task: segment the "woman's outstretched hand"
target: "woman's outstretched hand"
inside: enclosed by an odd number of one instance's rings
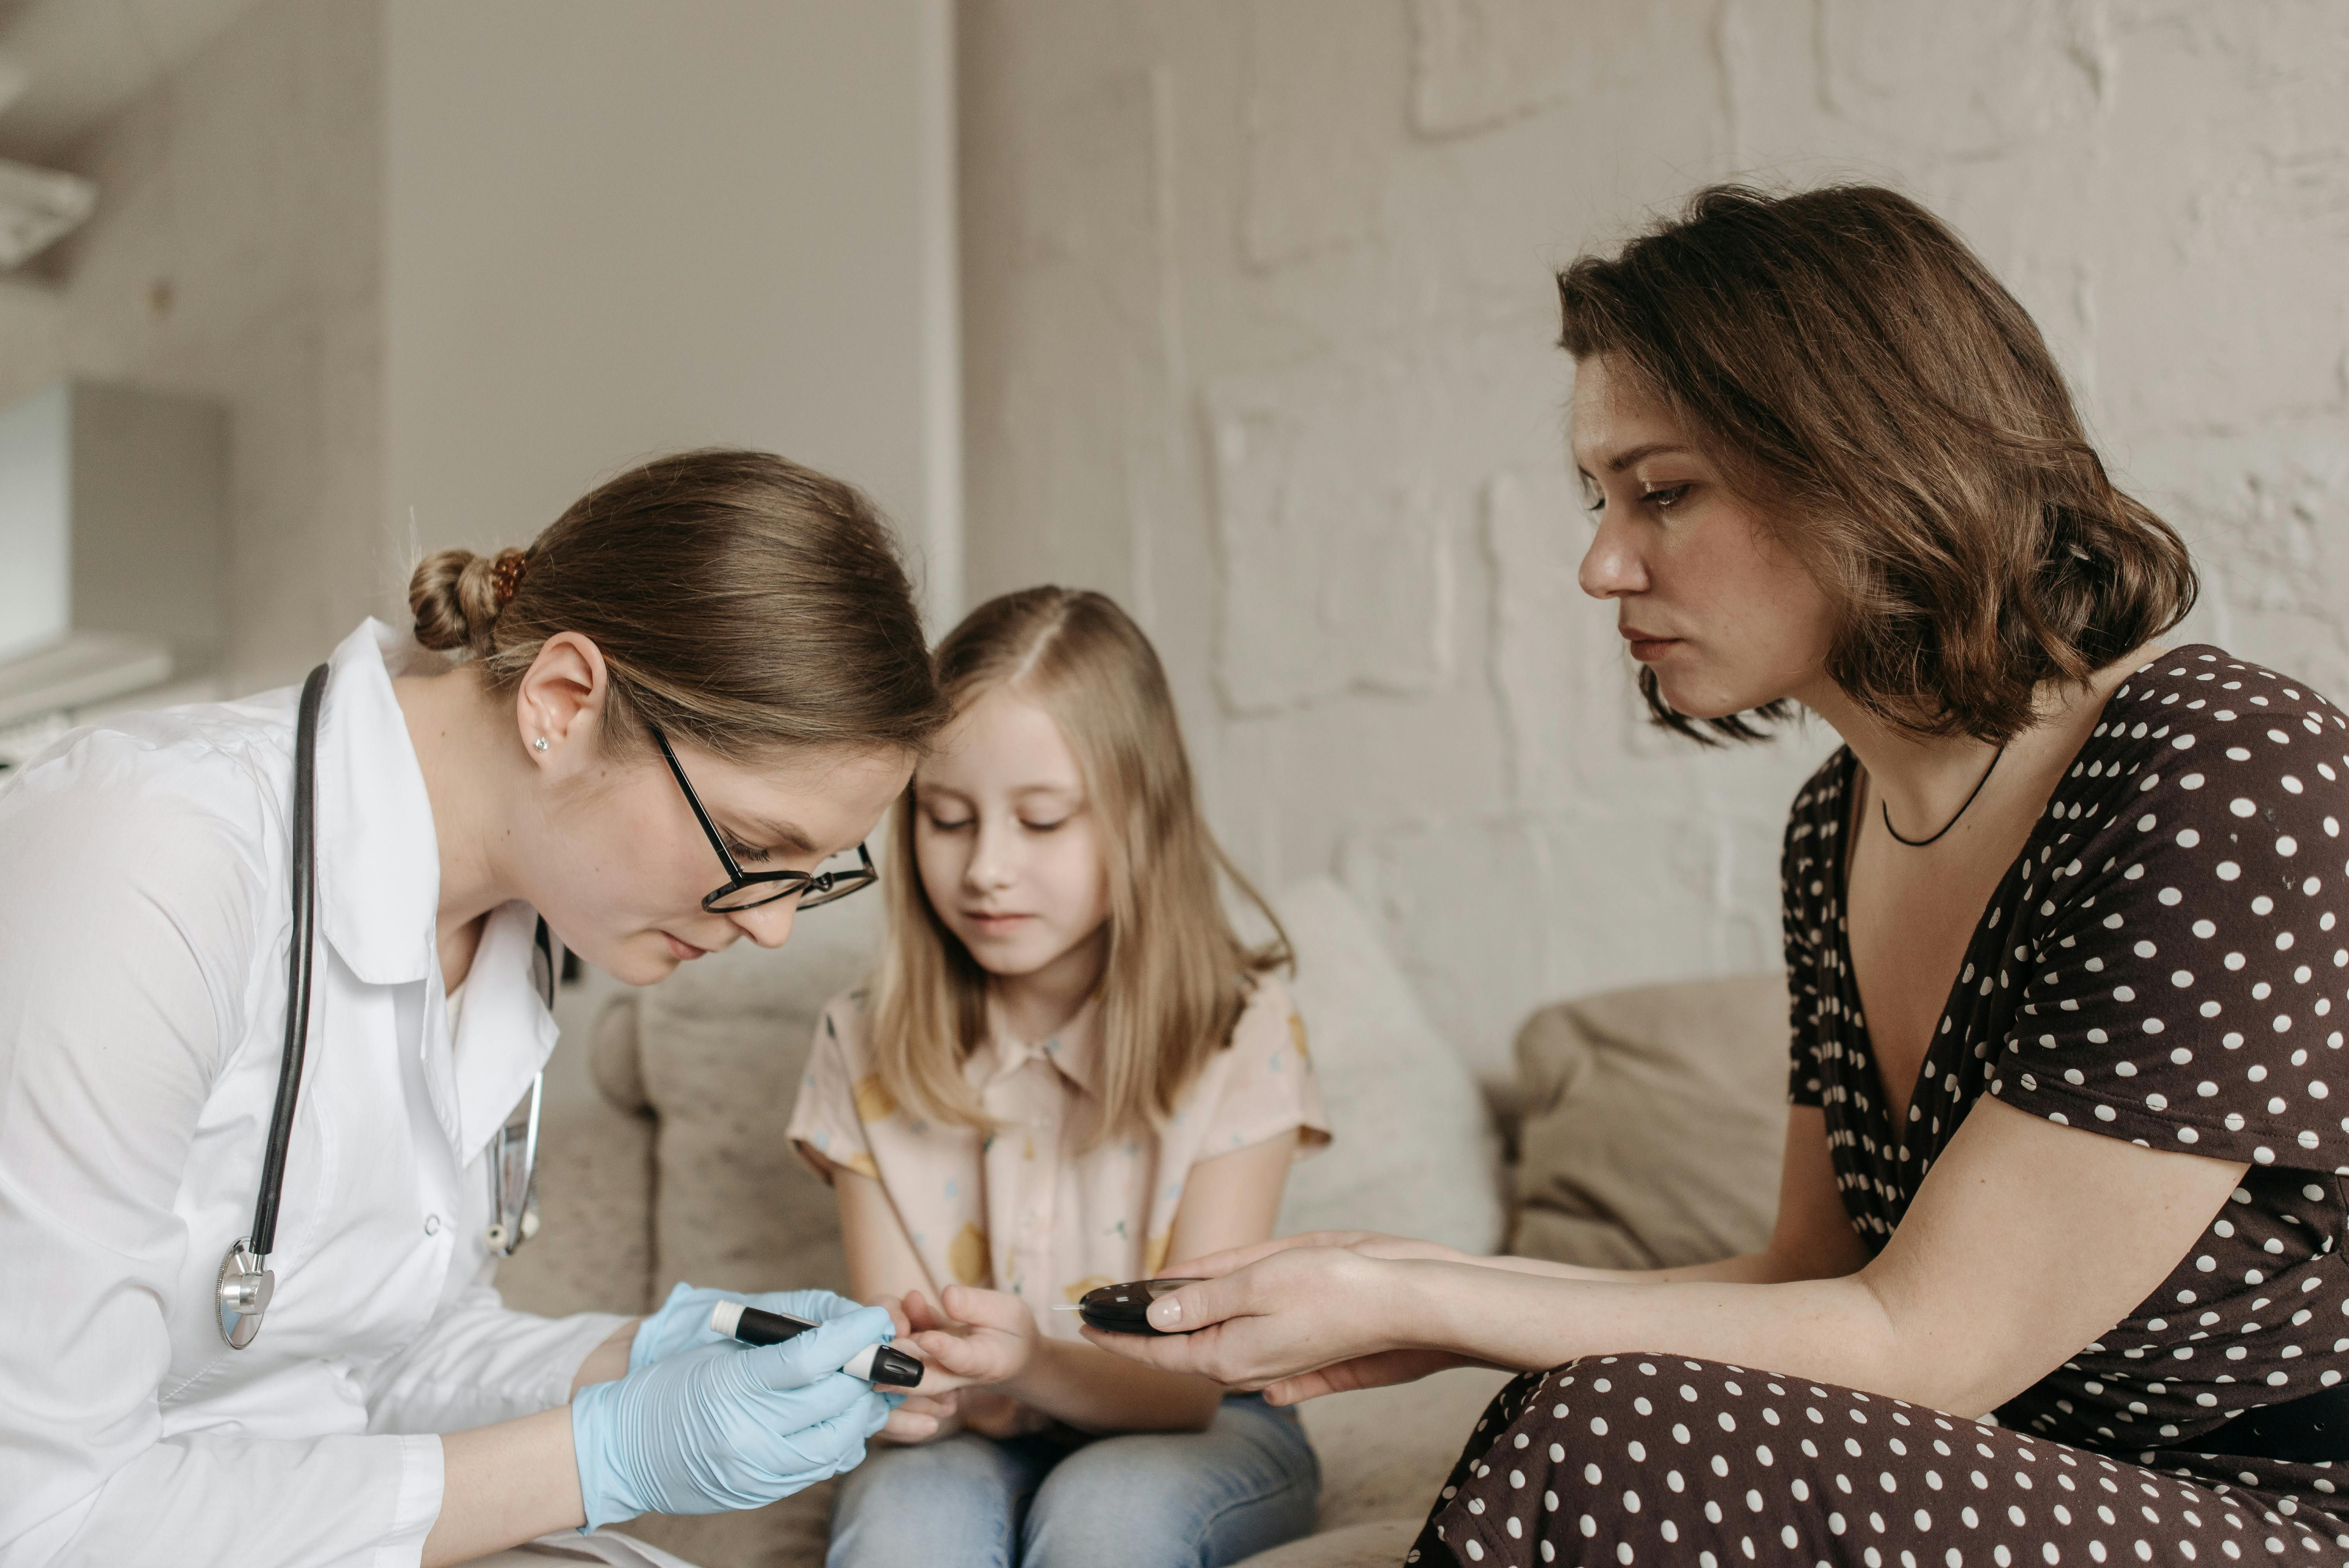
[[[1273,1404],[1290,1404],[1330,1393],[1409,1380],[1470,1361],[1413,1343],[1407,1288],[1418,1265],[1471,1261],[1445,1247],[1358,1231],[1309,1233],[1203,1257],[1168,1269],[1165,1277],[1195,1277],[1199,1280],[1154,1302],[1148,1315],[1163,1336],[1083,1332],[1087,1340],[1106,1351],[1165,1370],[1203,1376],[1229,1387],[1262,1390]]]

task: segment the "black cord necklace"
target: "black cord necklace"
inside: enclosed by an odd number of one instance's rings
[[[1941,830],[1924,839],[1911,840],[1901,835],[1890,822],[1888,805],[1879,799],[1879,810],[1885,829],[1898,842],[1911,847],[1926,847],[1937,841],[1950,831],[1979,796],[2002,758],[2007,747],[2001,745],[1982,778],[1961,805]]]

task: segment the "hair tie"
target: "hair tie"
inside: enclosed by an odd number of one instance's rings
[[[513,599],[526,570],[526,556],[519,552],[510,552],[501,555],[491,569],[499,605],[501,609]]]

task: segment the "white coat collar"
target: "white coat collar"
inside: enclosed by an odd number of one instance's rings
[[[440,667],[409,637],[371,617],[334,650],[321,713],[317,757],[318,912],[324,935],[344,963],[362,982],[382,985],[420,984],[426,995],[419,1049],[429,1099],[460,1161],[471,1161],[506,1118],[553,1050],[559,1033],[532,979],[536,914],[518,900],[492,911],[468,975],[464,1010],[453,1042],[448,1029],[437,941],[439,856],[430,801],[391,678]]]
[[[425,979],[435,968],[439,864],[437,839],[429,794],[390,680],[426,660],[423,649],[380,621],[369,618],[333,652],[321,713],[317,752],[318,909],[322,930],[346,965],[367,984],[391,985]]]
[[[537,914],[527,903],[514,900],[490,913],[465,985],[465,999],[449,1056],[453,1068],[456,1114],[452,1119],[436,1089],[435,1104],[460,1155],[469,1161],[505,1121],[553,1051],[560,1033],[532,980]],[[446,1033],[446,1008],[428,1008],[427,1041]],[[558,948],[550,954],[551,962],[560,964]]]

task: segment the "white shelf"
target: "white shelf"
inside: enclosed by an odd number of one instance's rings
[[[75,632],[49,647],[0,663],[0,727],[102,702],[169,681],[175,666],[169,647],[159,642],[115,634]]]

